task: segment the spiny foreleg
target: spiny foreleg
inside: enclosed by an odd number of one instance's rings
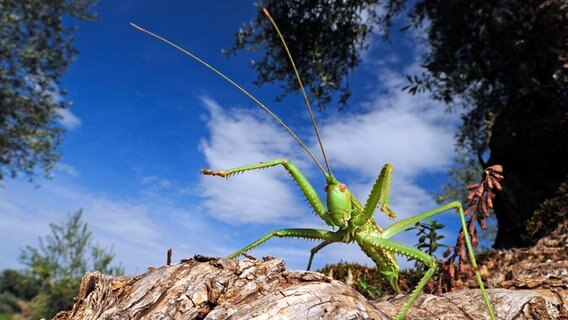
[[[268,240],[273,237],[288,238],[299,238],[310,239],[323,240],[324,243],[341,242],[344,236],[344,232],[340,230],[336,232],[318,229],[279,229],[281,230],[276,230],[269,233],[254,242],[235,252],[231,254],[226,258],[231,259],[238,257],[238,256],[255,248]]]
[[[202,169],[201,174],[216,176],[227,178],[247,171],[263,169],[279,165],[282,165],[287,170],[298,185],[313,209],[316,214],[329,226],[334,227],[334,225],[329,216],[326,207],[311,184],[301,171],[290,161],[286,159],[277,159],[250,165],[237,167],[226,170],[220,170]]]
[[[390,188],[393,170],[393,166],[387,163],[382,168],[371,190],[364,207],[361,210],[362,214],[354,217],[354,225],[361,226],[367,223],[367,221],[371,219],[374,212],[377,207],[391,218],[396,218],[396,215],[389,206],[390,202]]]

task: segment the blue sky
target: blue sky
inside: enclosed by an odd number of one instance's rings
[[[90,229],[100,246],[114,249],[117,259],[131,274],[165,264],[166,250],[173,247],[175,261],[195,255],[225,256],[274,229],[292,227],[326,228],[305,202],[293,181],[280,167],[243,174],[227,180],[199,175],[200,168],[222,169],[285,157],[290,159],[302,169],[322,195],[324,182],[318,169],[293,139],[246,97],[216,75],[174,49],[130,27],[129,23],[134,22],[179,44],[217,67],[269,105],[316,153],[318,149],[301,97],[292,96],[279,103],[272,103],[279,92],[278,84],[257,88],[251,84],[256,77],[249,64],[255,56],[244,51],[229,59],[222,56],[221,49],[230,47],[239,26],[255,17],[255,7],[248,1],[102,1],[96,8],[101,20],[94,23],[80,23],[75,39],[79,54],[61,83],[75,107],[62,113],[62,125],[67,129],[61,149],[63,156],[51,180],[37,179],[38,187],[23,180],[6,180],[0,191],[1,268],[21,268],[18,259],[20,249],[28,245],[37,246],[39,237],[49,234],[49,223],[63,223],[68,214],[82,208]],[[454,157],[453,140],[459,116],[445,113],[444,107],[425,96],[412,96],[400,91],[406,74],[419,71],[419,54],[425,50],[412,39],[395,34],[391,45],[372,38],[362,65],[350,78],[353,97],[347,110],[339,113],[332,107],[316,115],[334,173],[363,203],[384,162],[395,166],[391,197],[392,208],[403,218],[436,207],[429,193],[439,188]],[[284,258],[290,269],[305,269],[311,247],[317,243],[300,240],[274,239],[252,252],[257,257],[269,255]],[[314,261],[315,268],[340,260],[373,263],[353,245],[334,244],[321,251]],[[456,235],[458,219],[454,212],[441,215],[450,228],[444,231],[447,236]],[[412,245],[416,242],[413,232],[399,235],[397,239]],[[377,211],[377,222],[383,226],[393,223]]]

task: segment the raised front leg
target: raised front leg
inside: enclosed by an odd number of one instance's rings
[[[396,215],[389,206],[390,202],[390,187],[393,170],[393,166],[390,164],[385,164],[379,174],[371,190],[366,203],[362,211],[363,215],[356,216],[354,224],[357,226],[361,226],[367,223],[367,222],[372,216],[377,206],[386,214],[391,218],[396,218]]]
[[[333,242],[340,242],[344,235],[342,230],[335,232],[318,229],[279,229],[281,230],[276,230],[269,233],[254,242],[235,252],[231,254],[226,258],[232,259],[237,257],[243,253],[247,252],[267,241],[274,236],[282,238],[295,238],[314,239],[323,240],[330,243]]]
[[[277,159],[252,165],[236,167],[228,170],[220,170],[202,169],[201,173],[205,175],[211,175],[226,178],[247,171],[262,169],[279,165],[282,165],[291,175],[298,185],[313,209],[320,218],[325,221],[328,226],[335,227],[328,214],[326,207],[313,187],[306,177],[303,174],[292,162],[286,159]]]

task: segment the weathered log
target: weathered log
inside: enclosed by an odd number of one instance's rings
[[[336,319],[393,319],[408,299],[407,294],[370,301],[349,286],[316,272],[286,270],[282,260],[269,258],[259,261],[252,258],[245,260],[231,260],[197,256],[190,260],[184,260],[179,264],[150,269],[142,275],[116,277],[104,276],[97,272],[89,273],[83,278],[79,295],[72,310],[59,313],[54,319],[59,320],[84,319]],[[481,272],[489,286],[497,289],[489,289],[488,293],[498,319],[568,319],[568,219],[560,224],[555,232],[539,241],[534,247],[521,249],[490,251],[480,256]],[[407,319],[486,319],[488,315],[479,290],[468,288],[438,296],[423,294],[417,299],[407,315]],[[465,286],[476,287],[476,281],[470,279]]]
[[[250,260],[233,260],[197,257],[197,259],[186,260],[179,264],[150,269],[142,275],[116,277],[104,276],[97,272],[87,274],[83,279],[79,296],[72,310],[59,313],[54,319],[61,320],[66,319],[393,319],[409,297],[404,295],[372,301],[368,300],[349,286],[316,272],[286,270],[281,259]],[[489,295],[499,319],[560,319],[560,311],[563,297],[548,290],[524,290],[490,289]],[[440,296],[422,294],[408,313],[407,319],[487,319],[487,313],[478,290],[465,289]]]

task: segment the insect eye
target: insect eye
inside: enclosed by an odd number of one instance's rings
[[[327,194],[328,190],[328,185],[326,184],[324,188],[324,190]]]

